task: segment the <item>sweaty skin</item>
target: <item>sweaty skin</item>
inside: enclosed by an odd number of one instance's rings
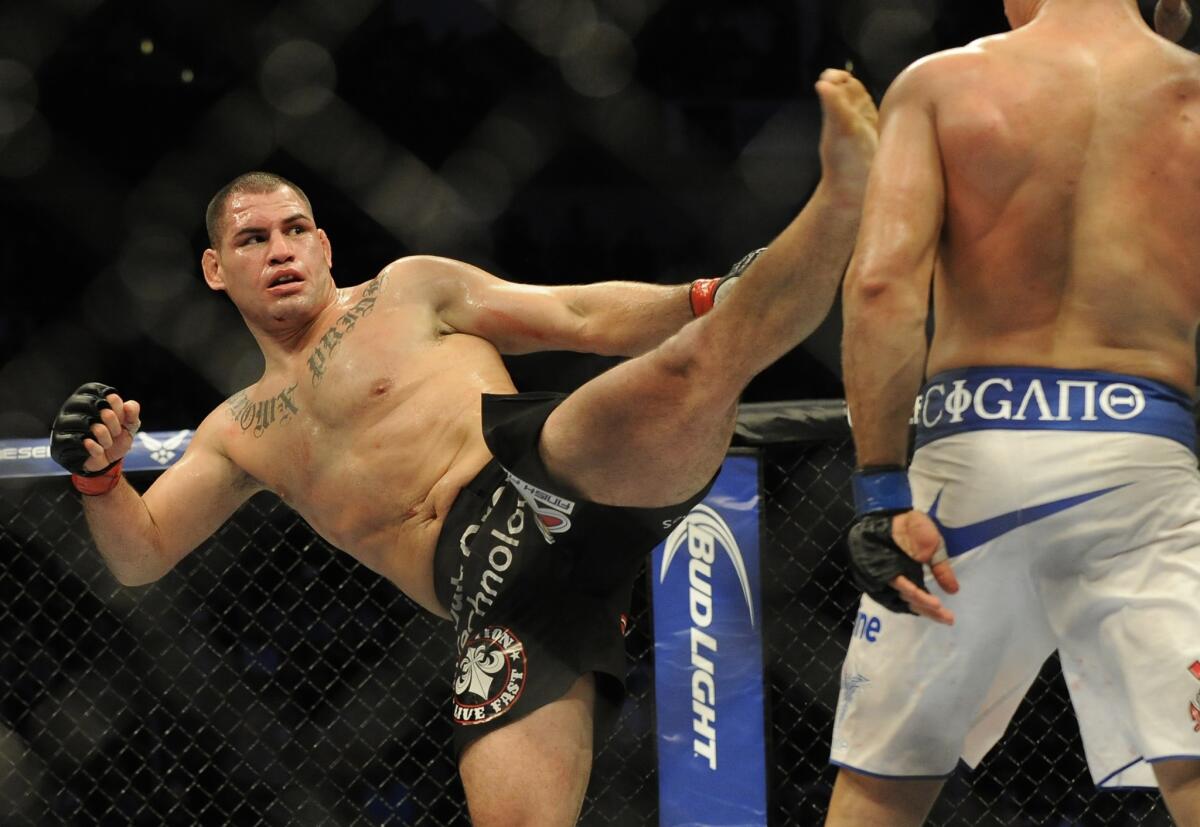
[[[129,485],[83,501],[93,537],[115,575],[125,584],[147,583],[161,577],[257,491],[273,490],[324,538],[385,577],[427,610],[447,618],[434,593],[432,557],[442,524],[458,492],[491,458],[481,433],[480,394],[516,392],[500,355],[555,349],[634,357],[660,345],[692,320],[688,285],[666,286],[627,282],[552,288],[508,283],[461,261],[418,255],[393,262],[369,282],[340,290],[333,283],[331,246],[302,198],[286,186],[270,193],[235,193],[226,207],[218,246],[204,252],[203,267],[209,286],[229,294],[266,357],[263,377],[212,412],[200,426],[186,455],[154,483],[140,500]],[[810,332],[827,312],[856,231],[869,164],[876,142],[874,105],[861,85],[844,72],[830,71],[817,86],[827,109],[821,152],[826,175],[803,214],[755,268],[782,270],[762,283],[815,292],[800,315],[789,309],[781,324]],[[123,417],[107,411],[86,444],[93,455],[87,467],[102,467],[128,450],[128,433],[121,428],[138,420],[138,405],[112,396],[109,402]],[[624,474],[598,492],[587,491],[589,461],[570,479],[585,494],[605,503],[654,505],[643,492],[620,488],[654,483]],[[702,483],[667,479],[658,484],[663,505],[682,500]],[[802,265],[820,273],[796,288],[784,278],[795,260],[792,245],[808,250]],[[792,345],[783,339],[753,353],[754,360],[776,358]],[[621,384],[617,374],[599,388]]]
[[[1102,370],[1148,377],[1194,396],[1196,331],[1200,309],[1200,59],[1147,29],[1133,0],[1007,0],[1004,7],[1015,31],[921,60],[898,78],[883,101],[880,150],[873,168],[859,241],[844,287],[845,333],[842,347],[859,465],[905,464],[912,402],[924,377],[958,367],[1012,365]],[[940,779],[888,779],[840,770],[826,822],[827,827],[914,827],[923,823],[943,784]],[[1194,760],[1163,760],[1154,765],[1156,779],[1177,824],[1200,827],[1200,768]],[[938,548],[938,530],[925,514],[913,510],[893,520],[893,538],[911,557],[928,564]],[[955,619],[939,599],[900,577],[892,583],[916,613],[944,624]],[[958,590],[952,567],[943,561],[930,567],[942,589]],[[1160,24],[1185,7],[1177,1],[1160,3]],[[933,290],[935,333],[926,347],[930,286]]]
[[[255,435],[253,415],[241,415],[229,403],[215,411],[201,427],[214,426],[221,449],[253,485],[274,491],[322,536],[387,578],[427,610],[446,616],[434,597],[431,558],[440,527],[457,493],[491,458],[481,436],[479,393],[511,393],[515,390],[495,348],[479,337],[459,334],[432,312],[443,271],[467,268],[456,262],[415,258],[395,262],[367,284],[336,291],[334,301],[315,318],[300,354],[308,356],[270,373],[244,393],[261,406],[283,388],[293,386],[296,413]],[[368,311],[347,320],[347,314],[363,304],[363,294],[374,289]]]
[[[367,283],[338,290],[329,275],[327,243],[295,193],[284,187],[271,194],[240,194],[231,199],[231,221],[220,250],[205,253],[205,270],[211,284],[231,294],[263,350],[268,365],[262,378],[212,412],[197,429],[191,450],[145,494],[145,505],[160,528],[161,565],[143,559],[130,561],[126,582],[145,582],[163,574],[192,542],[217,528],[245,498],[260,490],[274,491],[328,541],[386,577],[427,610],[446,617],[432,590],[432,555],[442,523],[458,492],[491,459],[481,434],[479,394],[516,392],[497,348],[513,353],[544,346],[633,354],[651,347],[690,319],[686,288],[635,284],[567,289],[565,302],[549,289],[508,284],[459,261],[420,256],[397,260]],[[124,505],[104,497],[84,501],[89,511]],[[102,549],[107,522],[89,518]],[[214,480],[219,480],[223,495],[209,499]],[[283,274],[298,278],[289,284],[271,285]],[[456,322],[471,328],[472,334],[459,332]],[[121,561],[110,561],[121,578]]]
[[[1132,0],[1031,0],[1007,4],[1017,30],[918,61],[895,81],[881,109],[881,147],[869,188],[859,243],[844,286],[846,318],[843,355],[860,465],[904,464],[911,403],[924,376],[965,366],[1016,365],[1105,370],[1154,378],[1192,395],[1195,381],[1195,333],[1200,311],[1200,60],[1146,28]],[[952,617],[936,600],[903,582],[901,590],[920,613],[946,622]],[[931,280],[933,284],[935,332],[927,350],[925,334]],[[936,545],[925,543],[906,550],[927,561]],[[952,576],[947,565],[933,569],[945,586]]]
[[[1191,394],[1195,379],[1195,331],[1200,312],[1200,132],[1200,60],[1140,26],[1106,28],[1102,22],[1060,21],[1048,15],[1010,34],[991,39],[913,70],[927,76],[927,101],[933,106],[946,198],[934,292],[936,331],[929,355],[929,373],[965,365],[1018,364],[1112,370],[1160,380]],[[1051,48],[1063,41],[1067,25],[1076,32],[1069,47]]]
[[[208,536],[257,490],[274,490],[328,540],[383,575],[430,612],[445,616],[432,587],[432,556],[448,512],[460,490],[491,458],[481,435],[480,394],[514,391],[499,354],[558,349],[633,356],[575,389],[545,420],[538,454],[555,482],[589,500],[620,506],[653,507],[681,503],[709,482],[727,453],[739,396],[753,376],[807,338],[830,309],[857,235],[867,177],[878,139],[875,105],[861,84],[844,71],[826,70],[815,86],[823,108],[820,182],[805,206],[747,269],[714,310],[693,321],[688,287],[617,283],[551,288],[507,283],[467,264],[428,256],[399,259],[368,283],[339,290],[333,282],[331,246],[302,198],[289,187],[237,194],[222,210],[202,267],[210,287],[229,293],[263,352],[266,367],[260,380],[216,409],[203,421],[183,458],[154,482],[142,497],[125,481],[104,496],[84,497],[84,509],[96,546],[117,578],[129,586],[158,579]],[[566,693],[468,744],[458,762],[472,822],[482,827],[517,824],[570,825],[578,819],[592,762],[594,677],[580,674]],[[140,406],[113,396],[87,441],[87,471],[104,467],[127,452]]]

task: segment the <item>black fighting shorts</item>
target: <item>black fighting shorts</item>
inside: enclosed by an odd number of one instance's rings
[[[442,529],[433,564],[438,599],[450,612],[455,625],[457,650],[452,709],[457,754],[474,740],[563,696],[582,674],[596,672],[596,742],[614,721],[623,699],[626,668],[623,626],[639,564],[704,497],[712,482],[687,501],[671,507],[646,509],[606,506],[583,500],[551,479],[539,456],[538,443],[543,423],[566,396],[549,392],[483,397],[483,431],[494,458],[458,495]]]

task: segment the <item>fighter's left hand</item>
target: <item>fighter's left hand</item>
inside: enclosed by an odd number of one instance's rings
[[[937,597],[924,589],[924,565],[930,565],[936,581],[950,594],[958,590],[957,579],[946,560],[937,528],[927,515],[907,508],[862,514],[852,526],[847,539],[849,570],[854,583],[883,607],[893,612],[917,614],[947,625],[953,624],[954,616]]]
[[[952,594],[959,592],[959,584],[946,554],[944,543],[935,523],[928,515],[920,511],[912,510],[895,515],[892,520],[892,537],[895,543],[914,560],[923,565],[928,565],[935,580],[945,592]],[[889,581],[889,585],[896,590],[914,613],[948,625],[954,624],[954,613],[944,606],[937,596],[917,586],[906,576],[900,575]]]

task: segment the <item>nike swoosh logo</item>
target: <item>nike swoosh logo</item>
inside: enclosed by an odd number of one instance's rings
[[[1132,484],[1126,483],[1010,512],[964,526],[947,526],[938,519],[937,512],[943,490],[939,491],[928,513],[940,530],[950,557],[957,556],[980,546],[1016,529],[1066,510]]]

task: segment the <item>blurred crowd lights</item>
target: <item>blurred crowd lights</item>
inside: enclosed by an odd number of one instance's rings
[[[36,173],[50,156],[52,141],[51,131],[38,110],[39,89],[35,75],[27,65],[15,59],[0,59],[0,177],[21,178]]]
[[[271,12],[258,28],[259,50],[246,72],[206,108],[191,139],[166,152],[141,182],[132,182],[125,213],[112,228],[124,233],[118,262],[98,266],[93,283],[114,288],[89,290],[95,312],[84,313],[85,324],[106,341],[146,334],[206,375],[220,391],[230,391],[253,378],[257,365],[252,344],[219,312],[199,277],[192,242],[208,195],[237,172],[259,167],[280,150],[343,192],[410,250],[444,250],[451,241],[486,258],[491,246],[491,225],[503,216],[524,184],[552,162],[570,129],[583,130],[635,173],[687,202],[678,206],[708,227],[717,204],[726,218],[712,229],[723,235],[738,235],[751,212],[786,210],[809,185],[821,117],[814,101],[787,101],[760,123],[758,134],[744,136],[744,147],[733,168],[708,161],[703,151],[681,161],[690,180],[705,182],[679,197],[664,159],[671,146],[673,104],[638,83],[635,37],[667,0],[472,0],[555,66],[570,96],[543,99],[539,88],[513,88],[434,167],[339,95],[338,45],[382,0],[349,0],[336,4],[299,0],[291,13]],[[900,67],[921,54],[944,0],[840,0],[833,14],[856,58],[844,66],[881,77],[880,67]],[[29,177],[43,169],[55,152],[55,133],[39,112],[38,65],[64,35],[46,31],[28,56],[0,58],[0,179]],[[125,48],[157,60],[172,50],[168,41],[146,31],[124,41]],[[201,66],[177,59],[173,64],[179,84],[196,83]],[[45,365],[18,356],[5,370],[37,371]]]

